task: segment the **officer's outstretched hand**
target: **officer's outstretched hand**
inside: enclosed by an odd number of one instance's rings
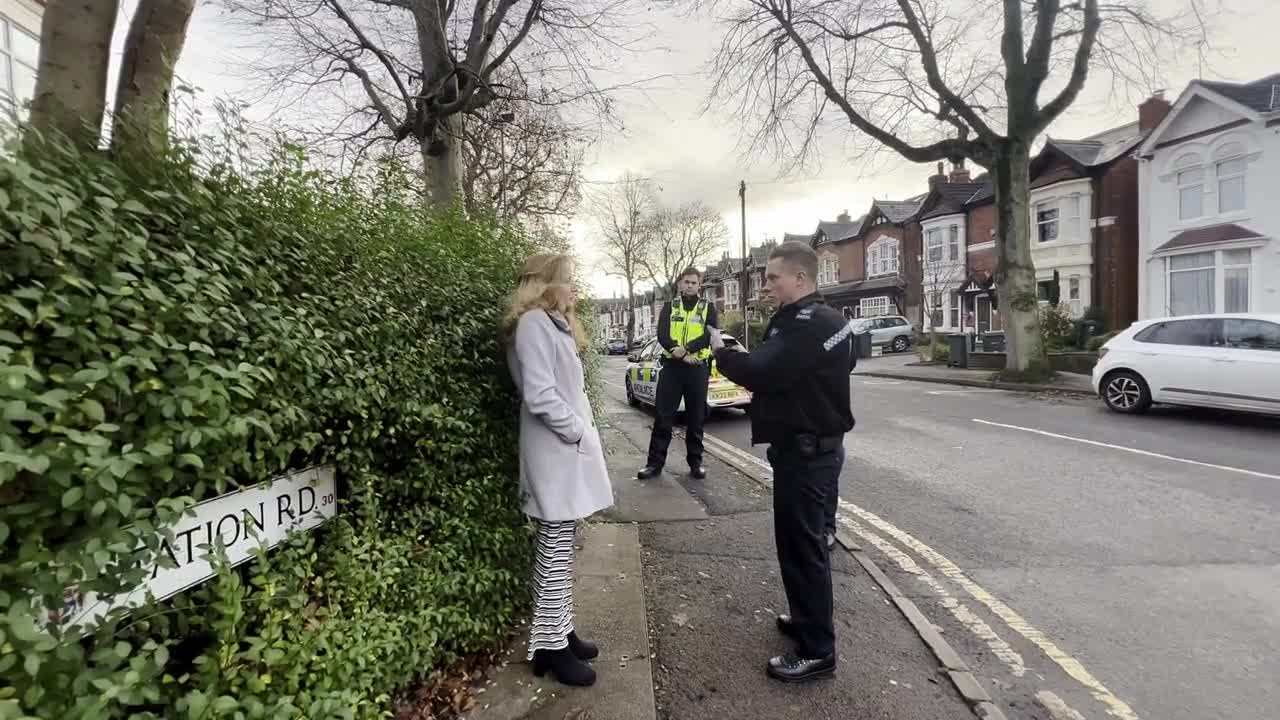
[[[691,365],[695,365],[699,364],[699,360],[696,356],[686,354],[682,359],[687,364]]]

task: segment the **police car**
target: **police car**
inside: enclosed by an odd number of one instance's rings
[[[628,403],[633,406],[644,405],[655,406],[662,348],[654,338],[630,356],[625,376],[625,386]],[[708,388],[707,402],[709,410],[728,408],[747,408],[751,402],[751,393],[719,373],[713,360]],[[722,335],[725,345],[731,347],[738,343],[732,336]],[[685,409],[682,399],[679,410]]]

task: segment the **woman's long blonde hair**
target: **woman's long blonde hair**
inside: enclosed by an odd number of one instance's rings
[[[574,301],[573,276],[573,261],[568,255],[544,253],[531,256],[525,262],[512,296],[510,308],[505,319],[505,328],[508,335],[513,335],[519,319],[527,312],[537,310],[559,312],[568,323],[579,350],[587,349],[588,343],[577,317]]]

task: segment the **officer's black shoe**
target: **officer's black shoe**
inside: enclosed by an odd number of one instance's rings
[[[827,546],[829,550],[834,550],[836,543],[836,537],[834,531],[829,531],[826,536]]]
[[[585,687],[593,685],[596,679],[595,670],[574,655],[568,647],[555,650],[539,650],[535,651],[532,663],[534,676],[541,677],[550,671],[557,681],[565,685],[572,686]]]
[[[598,646],[595,643],[581,639],[575,632],[568,633],[568,647],[572,654],[580,660],[591,660],[596,658],[599,654]]]
[[[660,476],[662,468],[650,465],[641,469],[637,474],[637,479],[642,480],[648,480]]]
[[[800,683],[822,678],[829,678],[834,677],[836,665],[836,657],[833,653],[821,658],[809,659],[800,658],[792,654],[774,657],[768,661],[767,674],[774,679],[789,683]]]
[[[708,476],[703,466],[699,465],[692,465],[690,469],[690,476],[694,479],[703,480]]]
[[[790,615],[783,614],[776,617],[776,624],[779,631],[784,635],[792,639],[797,639],[797,631]]]

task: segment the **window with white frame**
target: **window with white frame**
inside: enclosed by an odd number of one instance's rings
[[[897,238],[882,237],[869,246],[867,254],[867,276],[871,277],[895,274],[899,271],[899,251]]]
[[[927,262],[932,263],[939,263],[943,261],[944,255],[944,245],[942,232],[942,228],[932,228],[926,232],[926,254]]]
[[[1246,248],[1191,253],[1169,256],[1166,260],[1166,289],[1169,314],[1173,316],[1216,313],[1241,313],[1249,311],[1252,273],[1252,251]]]
[[[1068,278],[1068,298],[1069,306],[1073,314],[1077,315],[1081,315],[1081,278],[1078,276],[1072,276]]]
[[[839,267],[838,257],[834,255],[825,255],[820,259],[818,285],[832,285],[838,283]]]
[[[1064,214],[1066,218],[1066,223],[1063,229],[1063,236],[1072,239],[1079,239],[1081,235],[1081,215],[1082,197],[1078,194],[1073,194],[1063,198]]]
[[[1216,163],[1218,213],[1224,213],[1242,210],[1245,208],[1245,186],[1246,160],[1242,158],[1236,158]]]
[[[1189,153],[1179,157],[1175,164],[1180,170],[1176,175],[1179,210],[1179,219],[1184,220],[1194,219],[1203,216],[1204,174],[1201,157],[1194,153]]]
[[[957,291],[951,292],[949,310],[949,327],[958,328],[961,326],[961,312],[963,305],[963,294]]]
[[[0,67],[0,103],[12,119],[24,119],[27,114],[23,106],[33,98],[39,51],[39,36],[23,28],[8,18],[0,15]]]
[[[1054,241],[1058,238],[1060,229],[1060,209],[1054,201],[1047,201],[1035,204],[1035,213],[1038,239],[1041,243]]]
[[[878,297],[865,298],[860,301],[859,306],[859,317],[871,317],[890,314],[890,304],[888,296],[876,296]]]
[[[958,225],[953,224],[948,227],[948,260],[951,262],[956,262],[960,260],[961,256],[960,252],[959,229]]]
[[[942,292],[932,292],[930,295],[930,321],[931,327],[942,327],[946,310],[944,302],[944,296]]]
[[[759,295],[761,288],[761,278],[759,274],[753,272],[750,283],[751,287],[751,297],[754,298]]]
[[[726,306],[730,308],[737,308],[739,303],[739,280],[735,278],[726,283],[725,287],[726,293]]]
[[[1223,313],[1244,313],[1250,310],[1249,296],[1252,265],[1252,254],[1250,249],[1223,250],[1220,254],[1223,276]]]

